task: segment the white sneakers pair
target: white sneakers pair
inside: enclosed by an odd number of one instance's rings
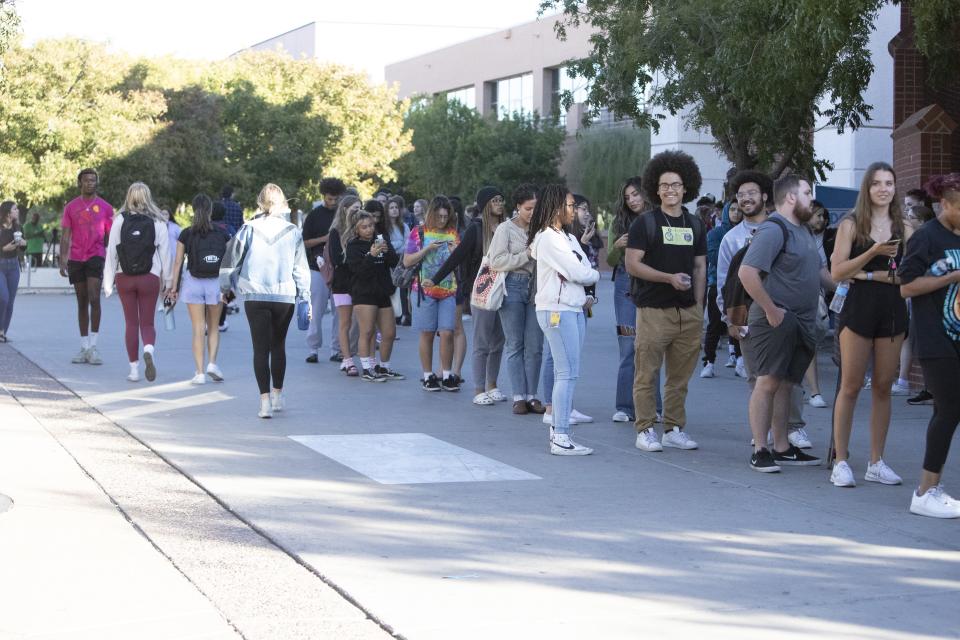
[[[649,452],[662,452],[665,447],[675,448],[685,450],[692,450],[698,448],[698,443],[689,437],[684,431],[677,427],[664,431],[662,438],[658,441],[656,431],[651,427],[638,432],[635,444],[636,448]]]
[[[201,385],[206,383],[208,375],[214,382],[221,382],[225,379],[222,370],[214,363],[209,363],[205,373],[196,373],[190,382],[194,385]]]
[[[864,480],[888,485],[898,485],[902,483],[902,478],[893,471],[881,458],[875,463],[868,465]],[[835,462],[830,479],[831,483],[838,487],[855,487],[856,483],[852,469],[846,460]]]
[[[260,398],[258,417],[265,419],[273,418],[273,412],[281,412],[284,408],[284,400],[282,392],[271,391],[268,398],[261,397]]]
[[[145,345],[143,350],[144,376],[148,382],[152,382],[156,379],[157,371],[153,345]],[[140,380],[139,369],[139,361],[130,362],[130,371],[126,379],[131,382],[137,382]]]

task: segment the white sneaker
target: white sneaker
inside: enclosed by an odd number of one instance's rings
[[[71,359],[71,363],[78,364],[83,364],[87,363],[88,351],[89,350],[81,348],[79,352]]]
[[[911,393],[909,386],[903,386],[896,382],[891,386],[891,396],[897,396],[910,395]]]
[[[87,352],[87,356],[86,363],[93,365],[102,365],[103,361],[96,347],[92,346]]]
[[[633,422],[633,419],[629,415],[622,411],[617,411],[612,417],[612,422],[617,422],[624,423]]]
[[[225,379],[222,370],[214,363],[209,363],[206,369],[206,374],[213,380],[217,382],[221,382]]]
[[[911,498],[910,512],[917,515],[939,518],[960,518],[960,502],[953,499],[944,491],[940,484],[927,490],[923,495],[919,495],[914,491]]]
[[[590,423],[595,422],[593,418],[574,409],[571,409],[570,420],[571,424],[577,424]]]
[[[279,393],[271,391],[270,396],[270,403],[272,411],[279,412],[284,410],[284,399],[282,393]]]
[[[273,413],[270,398],[265,398],[261,397],[260,400],[258,416],[261,418],[267,419],[272,418]]]
[[[652,428],[648,428],[636,434],[637,436],[635,444],[636,448],[650,452],[659,452],[663,451],[663,447],[657,438],[656,431]]]
[[[554,455],[567,456],[579,456],[588,455],[593,453],[593,449],[588,447],[583,446],[575,442],[566,434],[552,433],[550,440],[550,453]]]
[[[542,419],[543,423],[551,426],[552,428],[553,423],[552,418],[552,414],[544,413]]]
[[[203,373],[198,373],[191,379],[190,383],[194,385],[202,385],[206,383],[206,375]]]
[[[228,322],[225,320],[223,324],[218,326],[218,331],[221,332],[225,332],[228,330],[229,326]]]
[[[898,485],[902,484],[902,478],[895,473],[881,458],[874,464],[868,464],[867,470],[864,477],[865,481],[876,482],[889,485]]]
[[[748,376],[744,361],[742,356],[736,359],[735,372],[735,376],[743,378],[747,378]]]
[[[697,442],[693,440],[682,430],[678,427],[675,427],[671,430],[664,432],[661,442],[664,447],[676,448],[686,450],[691,450],[699,448]]]
[[[708,363],[704,364],[700,374],[700,378],[711,378],[715,377],[714,367],[713,363]]]
[[[863,389],[871,389],[872,387],[872,381],[871,379],[868,375],[864,380]]]
[[[143,353],[143,358],[145,365],[145,376],[146,380],[151,382],[156,379],[156,368],[154,352],[151,348],[149,351],[145,349]]]
[[[734,354],[730,354],[727,361],[725,365],[726,368],[733,368],[736,366],[737,362],[737,358]]]
[[[663,422],[663,414],[658,412],[655,416],[655,423],[662,424]]]
[[[812,444],[807,433],[803,427],[788,429],[788,440],[791,444],[800,449],[808,449],[812,448]]]
[[[826,402],[822,398],[821,394],[816,394],[810,397],[809,403],[812,407],[819,408],[824,408],[828,406]]]
[[[830,480],[833,485],[839,487],[856,487],[854,475],[852,469],[846,461],[836,461],[831,474]]]
[[[140,380],[139,369],[139,365],[138,364],[134,365],[131,365],[129,374],[126,379],[131,382],[137,382]]]

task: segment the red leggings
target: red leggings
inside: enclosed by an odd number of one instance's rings
[[[154,320],[160,289],[160,278],[152,273],[130,276],[120,273],[116,277],[116,287],[120,297],[125,319],[125,341],[129,362],[139,361],[139,345],[138,336],[142,338],[144,345],[155,345],[156,335]]]

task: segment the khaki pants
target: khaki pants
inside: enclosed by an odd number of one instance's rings
[[[663,421],[665,431],[675,426],[683,428],[686,422],[685,401],[689,380],[696,368],[700,352],[700,339],[703,322],[703,309],[697,304],[686,308],[669,308],[663,309],[643,307],[637,309],[636,319],[635,370],[633,393],[636,416],[635,426],[638,433],[654,425],[656,418],[655,383],[661,366],[665,367],[665,382],[663,392]]]

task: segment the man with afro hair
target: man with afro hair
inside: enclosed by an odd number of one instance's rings
[[[331,225],[335,216],[339,199],[346,192],[346,187],[341,179],[329,177],[321,180],[319,188],[323,201],[309,213],[303,223],[302,235],[311,275],[311,300],[313,313],[306,337],[308,352],[306,363],[317,363],[319,358],[319,350],[322,345],[322,319],[328,308],[331,296],[329,287],[321,273],[317,257],[322,258]],[[333,339],[331,360],[337,359],[339,353],[337,316],[334,312]]]
[[[638,216],[629,229],[625,266],[632,278],[632,298],[637,307],[636,328],[635,374],[633,391],[637,432],[636,447],[646,451],[662,451],[664,446],[687,450],[696,449],[698,445],[683,431],[686,424],[685,401],[689,380],[696,367],[700,350],[700,332],[703,322],[703,304],[706,285],[706,231],[700,219],[686,211],[682,204],[697,198],[702,180],[698,166],[689,154],[672,150],[658,153],[647,164],[642,182],[654,209]],[[663,397],[664,434],[659,441],[655,432],[656,410],[655,398],[657,375],[663,365],[666,376]]]

